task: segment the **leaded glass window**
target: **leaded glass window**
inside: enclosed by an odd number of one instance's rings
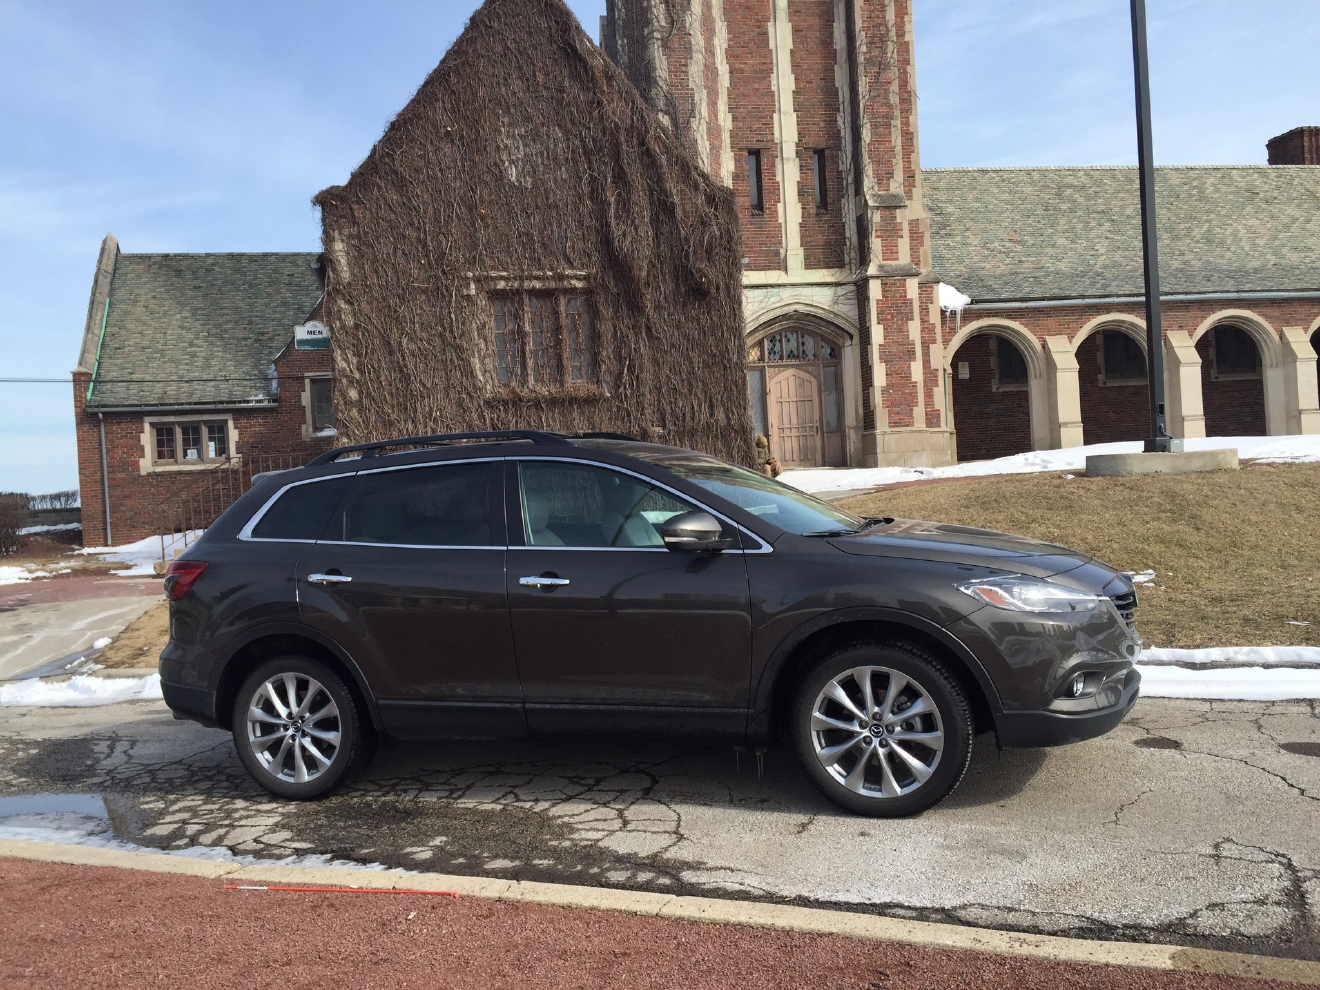
[[[494,330],[496,377],[502,386],[532,386],[540,389],[590,384],[598,381],[599,367],[596,329],[590,294],[580,292],[553,291],[498,292],[491,297]]]

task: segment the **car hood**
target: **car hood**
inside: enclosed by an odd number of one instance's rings
[[[1025,537],[963,526],[914,520],[897,519],[887,524],[880,524],[858,534],[830,538],[829,542],[837,548],[851,554],[886,557],[944,561],[952,563],[1008,570],[1040,577],[1048,577],[1076,569],[1093,561],[1089,555],[1063,547]]]

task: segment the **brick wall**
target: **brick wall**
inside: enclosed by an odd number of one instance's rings
[[[1027,391],[993,391],[992,351],[999,338],[992,334],[977,334],[962,345],[953,357],[952,392],[959,461],[990,459],[1031,450],[1029,396]],[[960,361],[969,364],[969,379],[959,379],[957,372]]]
[[[1207,435],[1265,435],[1264,393],[1262,380],[1210,382],[1208,354],[1210,336],[1207,332],[1196,344],[1202,357],[1203,395]],[[1278,331],[1285,327],[1309,327],[1320,315],[1320,301],[1313,299],[1254,300],[1245,305],[1239,300],[1165,300],[1161,309],[1165,332],[1182,331],[1192,337],[1204,322],[1227,310],[1248,310]],[[1137,324],[1144,323],[1144,307],[1140,304],[1069,306],[979,311],[974,304],[963,313],[963,325],[982,319],[1006,320],[1021,325],[1039,339],[1058,335],[1073,341],[1086,325],[1100,316],[1123,316]],[[1104,412],[1087,395],[1088,343],[1100,340],[1098,331],[1079,347],[1080,382],[1086,442],[1101,442],[1107,438],[1122,439],[1110,432],[1125,429],[1123,416],[1136,413]],[[959,430],[959,455],[965,460],[963,435]],[[1147,424],[1139,434],[1125,439],[1143,439],[1149,429]],[[1320,345],[1320,332],[1316,333],[1312,345]]]
[[[157,534],[159,502],[202,489],[210,480],[210,471],[184,471],[141,474],[140,461],[145,455],[142,438],[147,412],[106,413],[104,417],[111,514],[111,537],[117,546]],[[231,415],[237,439],[233,453],[252,459],[265,455],[291,455],[303,461],[333,446],[333,438],[303,438],[306,412],[303,404],[304,374],[331,372],[330,351],[297,351],[290,348],[276,363],[282,393],[274,407],[264,409],[232,409],[196,416],[199,421],[223,419]],[[86,412],[88,374],[74,376],[74,400],[84,545],[91,546],[106,545],[101,465],[99,420],[95,411]]]
[[[1296,128],[1269,140],[1267,144],[1268,164],[1273,165],[1320,165],[1320,127],[1309,126]]]
[[[795,80],[794,104],[798,128],[799,194],[801,205],[801,238],[806,268],[841,268],[844,264],[845,230],[842,206],[844,177],[841,158],[842,142],[839,126],[840,97],[836,82],[837,50],[835,46],[833,6],[816,0],[790,0],[788,7],[793,36],[792,67]],[[814,149],[825,150],[828,208],[817,212]]]
[[[1102,443],[1144,439],[1150,434],[1149,389],[1146,384],[1122,385],[1101,385],[1101,355],[1103,332],[1095,332],[1076,351],[1079,368],[1079,389],[1085,443]]]
[[[1266,421],[1263,378],[1213,381],[1210,351],[1212,335],[1208,333],[1196,344],[1202,363],[1201,372],[1206,431],[1207,436],[1260,436],[1266,434]]]
[[[728,37],[729,109],[732,120],[733,189],[741,220],[744,254],[749,260],[745,270],[779,270],[782,266],[783,237],[779,209],[781,199],[780,182],[777,172],[774,118],[776,106],[772,83],[773,61],[769,35],[770,1],[738,2],[727,1],[724,6]],[[747,153],[749,149],[761,149],[764,213],[752,214],[749,199]]]

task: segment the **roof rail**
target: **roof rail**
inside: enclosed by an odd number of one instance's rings
[[[633,436],[614,432],[580,432],[566,435],[569,439],[595,439],[623,441],[640,443],[645,441]]]
[[[386,448],[400,446],[438,446],[453,442],[476,440],[528,440],[535,444],[554,445],[571,445],[569,440],[561,435],[543,431],[529,430],[496,430],[397,438],[381,441],[337,447],[323,453],[309,462],[308,467],[331,463],[347,454],[361,451],[363,457],[376,457]]]

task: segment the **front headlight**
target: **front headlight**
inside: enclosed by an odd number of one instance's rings
[[[958,585],[959,590],[983,603],[1009,610],[1042,613],[1062,613],[1093,610],[1100,603],[1100,597],[1038,579],[1019,575],[987,579]]]

